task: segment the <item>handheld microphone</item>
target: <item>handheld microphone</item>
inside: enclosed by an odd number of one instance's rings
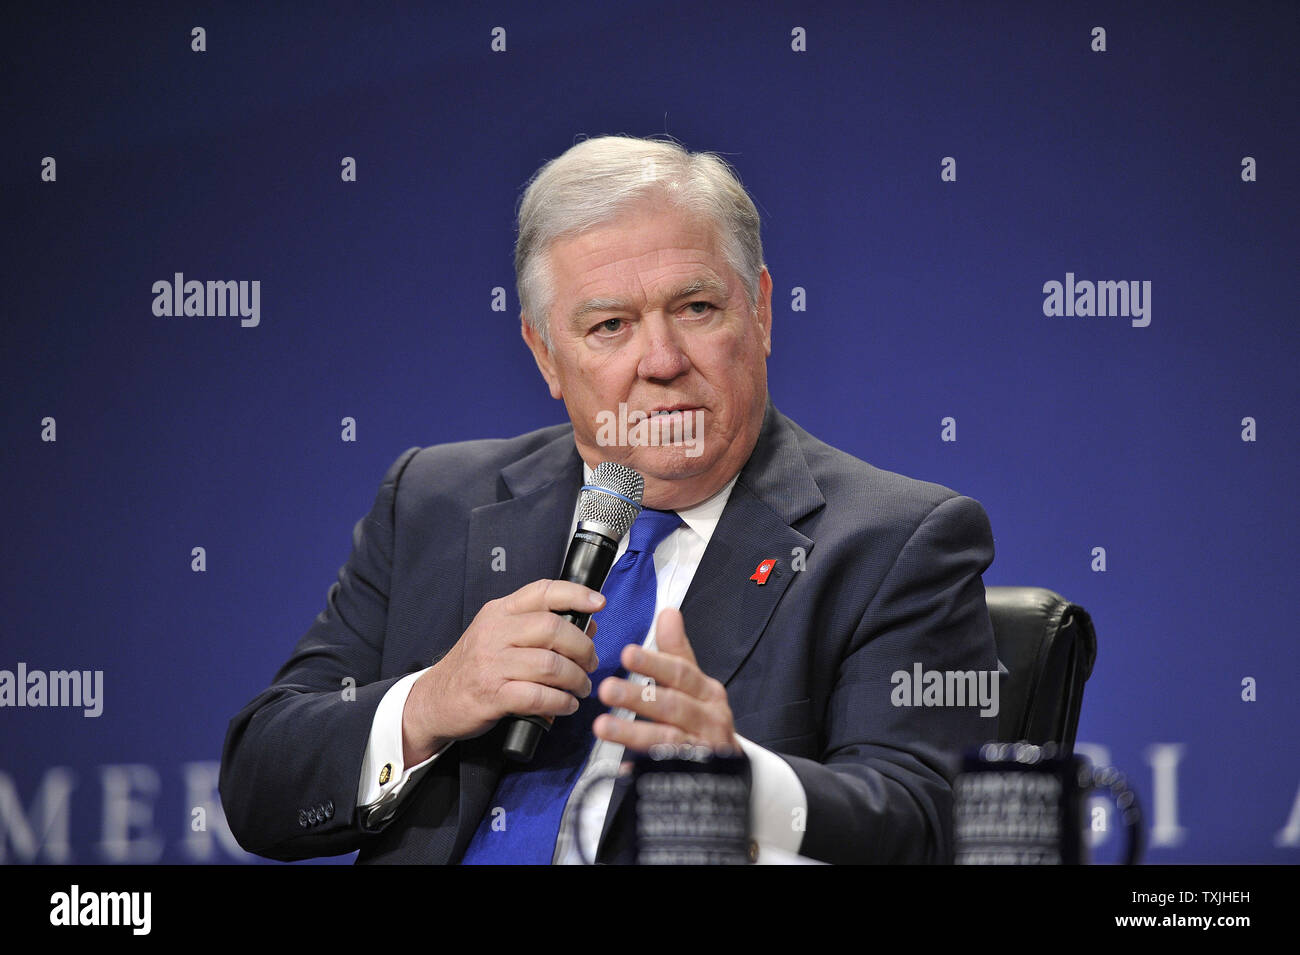
[[[595,467],[591,483],[582,487],[579,499],[579,518],[558,579],[575,582],[597,591],[601,589],[612,566],[621,540],[627,534],[640,511],[645,479],[639,472],[608,460]],[[551,720],[542,716],[507,716],[503,753],[507,758],[520,762],[530,762],[544,733],[550,729]],[[584,632],[592,614],[573,611],[556,612]]]

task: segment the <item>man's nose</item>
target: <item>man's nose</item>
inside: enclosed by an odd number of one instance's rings
[[[672,380],[684,374],[690,367],[690,361],[682,346],[677,329],[660,314],[642,322],[643,336],[641,343],[642,352],[638,368],[638,375],[644,379]]]

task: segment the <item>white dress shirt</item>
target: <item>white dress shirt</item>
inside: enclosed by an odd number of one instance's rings
[[[403,765],[402,716],[411,687],[425,671],[408,674],[389,689],[377,708],[362,767],[357,803],[363,812],[382,819],[395,812],[398,802],[446,748],[411,768]],[[793,769],[782,758],[736,734],[750,763],[752,782],[750,805],[751,838],[758,846],[760,859],[765,848],[783,853],[798,853],[804,828],[793,823],[806,817],[808,799]],[[709,499],[693,507],[677,511],[684,523],[661,542],[653,554],[658,585],[654,620],[665,607],[680,608],[735,483],[735,478]],[[624,746],[597,738],[573,792],[590,789],[583,798],[581,825],[583,856],[593,860],[613,790],[613,779],[624,756]],[[574,805],[570,802],[563,815],[553,863],[570,864],[582,862],[574,837]],[[655,626],[653,622],[643,646],[655,647]],[[635,714],[617,707],[611,715],[629,719]],[[626,550],[629,534],[620,543],[616,561]],[[576,528],[578,514],[576,505],[568,539]],[[635,673],[628,678],[639,683],[650,682]],[[592,470],[584,464],[585,480],[591,481]]]

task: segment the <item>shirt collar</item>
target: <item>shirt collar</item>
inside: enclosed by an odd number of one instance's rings
[[[692,507],[675,511],[687,527],[697,534],[707,543],[711,538],[739,475],[738,473],[722,488],[709,498]],[[584,483],[591,483],[593,476],[593,470],[584,462]]]

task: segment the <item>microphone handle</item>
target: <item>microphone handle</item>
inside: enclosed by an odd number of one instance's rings
[[[597,591],[602,588],[617,552],[618,542],[598,533],[583,528],[580,524],[569,547],[559,579],[578,583]],[[544,733],[550,730],[552,720],[547,717],[535,715],[505,717],[506,730],[502,750],[506,757],[517,762],[530,762]],[[584,632],[592,614],[572,611],[554,612]]]

